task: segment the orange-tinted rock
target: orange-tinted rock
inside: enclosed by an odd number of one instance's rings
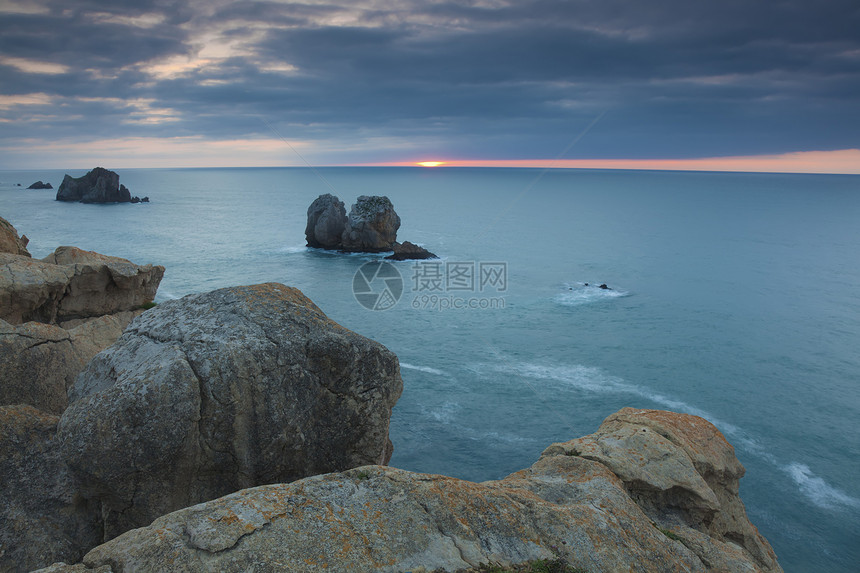
[[[561,558],[573,567],[592,572],[781,572],[771,551],[761,558],[734,529],[722,533],[714,528],[723,512],[733,512],[728,491],[695,494],[693,509],[710,514],[709,523],[692,523],[683,507],[657,505],[673,498],[657,495],[646,501],[638,493],[667,488],[716,487],[715,474],[728,483],[742,471],[721,434],[703,418],[657,411],[625,409],[610,417],[594,435],[549,447],[535,464],[502,480],[479,483],[376,466],[308,478],[290,484],[260,486],[166,515],[143,528],[130,531],[88,552],[82,563],[91,569],[109,565],[119,570],[247,571],[252,570],[383,572],[422,571],[460,571],[486,564],[513,565],[535,560]],[[671,460],[663,477],[652,455],[688,458]],[[594,443],[607,447],[598,461],[591,447]],[[697,466],[703,469],[698,481],[684,472]],[[756,542],[769,549],[761,536]],[[678,478],[682,485],[667,485]],[[682,503],[691,492],[679,496]]]
[[[0,253],[8,253],[30,257],[30,253],[27,251],[26,246],[29,242],[26,236],[19,237],[18,233],[13,225],[0,216]]]

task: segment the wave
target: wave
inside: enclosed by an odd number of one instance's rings
[[[171,300],[176,300],[182,297],[163,289],[160,289],[156,296],[156,302]]]
[[[629,383],[618,377],[608,374],[599,368],[580,365],[551,366],[526,362],[511,364],[501,360],[499,364],[487,365],[490,369],[500,372],[514,373],[525,378],[558,382],[581,391],[594,394],[626,394],[644,398],[660,406],[679,412],[691,414],[707,419],[726,435],[736,447],[741,448],[786,473],[792,480],[801,494],[817,507],[830,510],[860,508],[860,500],[827,483],[824,479],[814,474],[807,465],[796,462],[785,464],[771,454],[768,447],[739,427],[721,420],[701,409],[680,400],[668,397],[647,387]],[[473,369],[479,371],[486,369],[481,365]]]
[[[706,418],[720,428],[723,432],[731,435],[738,433],[738,428],[731,424],[716,419],[707,412],[682,401],[665,396],[646,387],[628,383],[617,377],[607,374],[598,368],[579,365],[567,366],[549,366],[531,363],[521,363],[514,366],[514,370],[534,378],[558,381],[581,390],[593,393],[612,394],[628,394],[638,396],[672,410],[687,413]],[[508,371],[510,365],[505,365],[499,370]]]
[[[277,249],[275,252],[281,254],[290,254],[307,252],[310,248],[305,245],[296,245],[294,246],[285,246]]]
[[[461,404],[454,402],[448,401],[434,408],[421,407],[422,414],[433,419],[441,424],[450,425],[454,424],[457,412],[461,409]]]
[[[816,505],[825,509],[835,509],[860,508],[860,499],[855,498],[830,485],[822,478],[814,474],[807,465],[796,462],[793,462],[781,468],[791,477],[802,493]]]
[[[408,363],[400,362],[401,368],[423,372],[440,376],[446,375],[443,371],[430,367],[417,365],[413,365]]]
[[[629,296],[629,292],[612,288],[607,289],[603,289],[598,286],[587,283],[565,283],[563,292],[556,295],[553,300],[557,303],[566,306],[578,306]]]

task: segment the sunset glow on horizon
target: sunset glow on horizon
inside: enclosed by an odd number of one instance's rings
[[[468,167],[549,168],[690,171],[746,172],[783,173],[860,174],[860,148],[830,151],[808,151],[771,155],[739,156],[686,159],[523,159],[519,160],[503,159],[451,159],[443,161],[395,162],[360,164],[366,166]]]

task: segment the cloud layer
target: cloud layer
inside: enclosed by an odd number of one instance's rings
[[[0,147],[13,166],[50,146],[93,145],[112,139],[224,142],[285,139],[303,148],[310,161],[321,164],[402,161],[421,158],[528,159],[557,157],[597,116],[602,118],[566,155],[570,158],[630,159],[714,157],[860,148],[860,6],[853,0],[724,1],[703,3],[678,0],[530,0],[301,2],[204,0],[113,2],[89,0],[6,0],[0,6]],[[282,164],[299,163],[285,144]]]

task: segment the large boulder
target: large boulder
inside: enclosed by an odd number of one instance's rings
[[[137,309],[143,304],[153,300],[164,273],[164,266],[137,265],[119,257],[111,257],[71,247],[58,247],[55,252],[40,261],[19,255],[0,253],[0,318],[14,324],[32,321],[55,323],[59,321],[99,316]]]
[[[77,376],[97,353],[114,343],[139,310],[119,313],[86,320],[63,324],[65,328],[55,325],[31,322],[16,326],[0,319],[0,405],[27,404],[49,413],[62,414],[68,403],[67,392]]]
[[[26,236],[19,237],[18,233],[13,225],[0,216],[0,253],[9,253],[29,257],[31,256],[26,247],[29,241]]]
[[[60,421],[59,434],[66,460],[80,482],[82,496],[101,506],[105,539],[143,525],[168,512],[252,486],[295,480],[306,476],[369,464],[386,464],[393,450],[388,435],[390,412],[402,389],[398,360],[387,348],[337,325],[298,290],[277,283],[230,288],[163,303],[134,320],[117,342],[92,360],[70,390],[70,404]]]
[[[85,571],[109,565],[116,571],[180,570],[185,571],[343,571],[360,572],[459,571],[489,563],[509,566],[539,559],[559,559],[584,571],[695,572],[781,572],[772,551],[762,560],[731,536],[703,531],[704,524],[656,522],[630,494],[629,485],[602,462],[577,454],[566,443],[553,446],[533,465],[502,480],[478,483],[375,466],[304,479],[295,483],[256,487],[161,517],[147,527],[131,531],[88,552],[78,570],[59,567],[54,571]],[[698,417],[648,411],[621,411],[640,433],[661,432],[679,439],[678,447],[714,468],[732,466],[730,446],[722,445],[718,430]],[[636,464],[639,457],[651,457],[650,451],[613,449],[606,459]]]
[[[360,196],[351,208],[345,228],[342,235],[342,248],[348,251],[371,252],[381,252],[391,250],[392,246],[396,241],[396,235],[401,223],[400,217],[396,213],[390,200],[384,196]]]
[[[76,493],[73,481],[56,445],[57,417],[24,405],[0,406],[0,522],[0,572],[25,572],[59,561],[78,561],[89,548],[101,541],[97,508],[88,504]]]
[[[115,172],[99,167],[97,167],[80,178],[73,178],[66,174],[57,191],[56,200],[61,201],[77,201],[85,203],[102,203],[131,202],[132,198],[128,189],[123,185],[119,184],[119,175]]]
[[[315,199],[309,207],[307,213],[307,223],[305,233],[308,246],[317,248],[336,249],[341,247],[342,236],[347,222],[347,217],[344,203],[335,196],[330,194],[324,194]]]

